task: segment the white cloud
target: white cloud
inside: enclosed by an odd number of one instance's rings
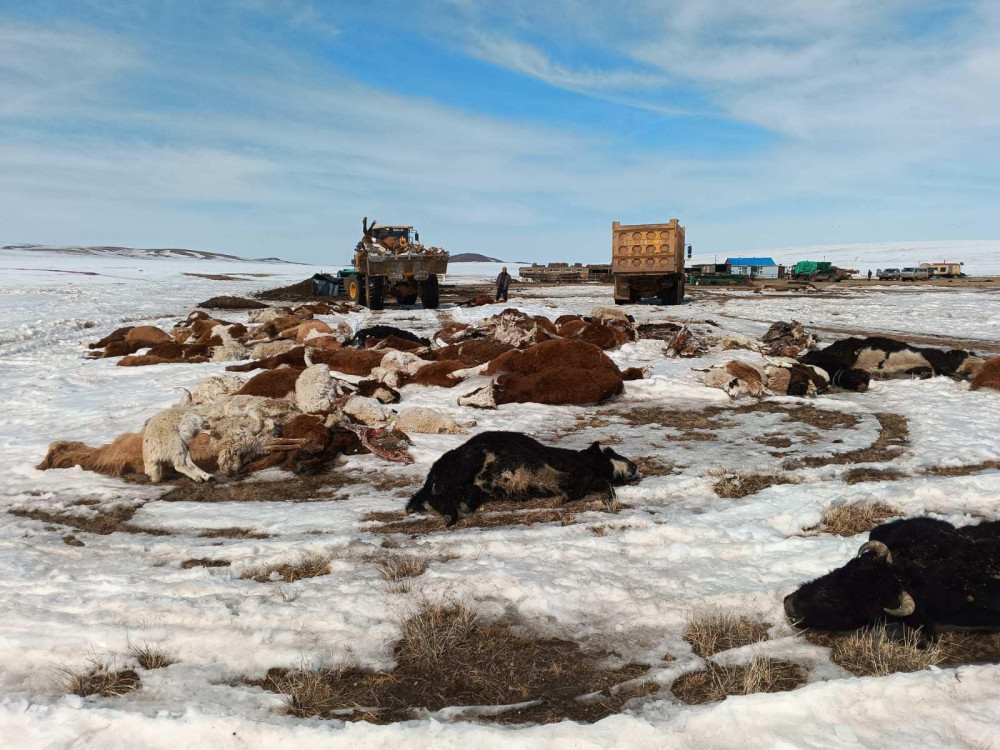
[[[39,116],[66,113],[93,100],[103,86],[125,71],[135,68],[139,63],[139,57],[129,44],[116,37],[90,29],[64,28],[43,29],[18,25],[0,25],[0,116]]]
[[[321,37],[332,39],[339,37],[340,29],[336,24],[329,20],[326,13],[311,2],[303,0],[236,0],[237,6],[249,11],[268,16],[282,18],[293,29],[303,31]]]

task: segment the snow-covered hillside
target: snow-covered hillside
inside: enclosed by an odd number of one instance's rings
[[[132,248],[116,246],[55,246],[31,244],[0,244],[0,251],[22,252],[30,254],[39,253],[63,255],[148,259],[169,258],[193,260],[224,260],[228,261],[282,263],[287,261],[276,258],[249,259],[233,255],[180,248]]]
[[[713,254],[695,251],[691,263],[707,263],[722,262],[728,257],[771,257],[779,264],[790,266],[801,260],[829,261],[843,268],[853,268],[865,275],[870,268],[873,273],[882,268],[917,266],[924,262],[964,262],[963,272],[971,276],[1000,275],[1000,241],[985,241],[897,242],[878,242],[756,249],[739,252]]]

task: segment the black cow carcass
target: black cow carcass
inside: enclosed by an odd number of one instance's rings
[[[961,379],[973,376],[984,361],[972,352],[957,349],[947,350],[930,347],[920,347],[886,337],[875,336],[864,338],[853,337],[840,340],[823,349],[809,352],[798,358],[801,363],[820,367],[830,375],[831,384],[849,390],[866,391],[870,377],[885,379],[901,376],[925,378],[940,375]]]
[[[880,622],[899,623],[931,634],[938,630],[965,629],[1000,629],[1000,522],[991,522],[960,528],[944,521],[927,518],[896,520],[872,530],[855,558],[828,574],[805,584],[784,599],[784,609],[789,620],[801,627],[825,630],[850,630]]]
[[[614,497],[614,487],[638,479],[636,463],[595,442],[586,449],[577,451],[549,446],[521,433],[496,431],[478,434],[461,446],[445,453],[432,466],[424,485],[407,504],[407,512],[420,512],[429,506],[440,513],[449,527],[490,499],[526,499],[530,497],[559,497],[566,501],[577,500],[595,492],[609,499]]]

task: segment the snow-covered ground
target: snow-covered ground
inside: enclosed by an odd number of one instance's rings
[[[658,341],[642,340],[610,354],[621,365],[650,365],[651,378],[627,383],[624,395],[599,407],[502,406],[496,413],[462,410],[451,390],[408,386],[402,405],[429,405],[485,429],[517,429],[570,448],[605,439],[625,455],[673,464],[673,470],[621,490],[621,514],[585,513],[580,523],[460,529],[396,539],[402,551],[433,560],[406,594],[386,590],[369,554],[386,540],[363,521],[368,512],[402,510],[407,490],[379,490],[366,479],[392,477],[419,483],[435,459],[464,437],[415,435],[413,466],[389,465],[370,455],[349,457],[339,469],[361,478],[334,499],[311,502],[166,502],[163,489],[104,478],[75,469],[41,472],[33,468],[56,438],[104,443],[177,400],[176,388],[224,371],[224,363],[118,368],[113,360],[84,360],[85,345],[128,321],[169,325],[205,298],[297,282],[314,271],[313,267],[175,259],[81,258],[0,252],[0,375],[5,403],[0,435],[0,736],[16,747],[395,747],[726,748],[819,747],[995,747],[1000,736],[1000,666],[971,666],[857,680],[830,662],[826,650],[790,635],[780,601],[799,584],[845,562],[864,539],[802,534],[830,504],[878,501],[908,513],[933,513],[957,523],[997,517],[1000,471],[950,477],[922,474],[928,467],[1000,460],[1000,394],[944,379],[878,382],[865,394],[835,394],[807,401],[816,408],[854,415],[857,424],[824,429],[754,410],[720,419],[712,440],[686,440],[676,427],[635,423],[627,414],[638,406],[690,410],[731,406],[723,392],[703,387],[692,370],[749,352],[716,352],[697,360],[665,360]],[[590,726],[566,722],[526,728],[431,719],[386,726],[290,718],[281,697],[241,683],[271,667],[344,663],[389,668],[401,618],[423,599],[460,601],[487,618],[513,619],[535,632],[617,652],[621,662],[647,663],[661,691],[627,704],[625,711]],[[824,326],[967,337],[1000,342],[1000,293],[924,290],[842,292],[837,299],[713,292],[677,309],[647,305],[630,308],[640,320],[713,319],[724,330],[759,335],[772,321],[792,317]],[[681,637],[691,613],[717,604],[770,622],[772,638],[760,650],[810,667],[809,684],[792,692],[742,697],[698,708],[680,704],[668,690],[676,676],[704,665]],[[786,460],[868,447],[878,435],[878,412],[901,414],[908,420],[909,444],[892,466],[911,476],[900,481],[844,484],[838,464],[793,471],[799,483],[774,486],[740,500],[720,499],[712,489],[717,471],[777,471]],[[176,665],[142,673],[142,688],[117,699],[60,695],[56,667],[82,667],[90,656],[128,663],[128,642],[156,643],[178,657]],[[67,528],[6,514],[16,508],[84,513],[122,503],[141,504],[132,523],[171,533],[75,534],[86,546],[64,544]],[[552,318],[610,303],[610,287],[525,288],[510,305]],[[449,318],[472,322],[496,309],[444,307],[438,311],[392,309],[349,316],[354,327],[379,321],[427,333]],[[332,556],[332,573],[290,584],[263,584],[239,578],[248,566],[294,560],[310,551]],[[197,534],[230,526],[270,534],[267,539],[217,539]],[[475,263],[452,269],[451,277],[491,279],[500,265]],[[229,559],[231,567],[181,569],[192,558]],[[217,281],[183,274],[270,274],[236,281]],[[760,438],[788,435],[794,444],[778,452]],[[604,536],[589,527],[608,523]]]

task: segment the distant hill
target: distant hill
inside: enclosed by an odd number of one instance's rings
[[[249,259],[227,254],[177,248],[132,248],[113,246],[86,246],[82,247],[66,246],[52,246],[27,244],[0,245],[0,250],[16,250],[32,252],[51,252],[77,255],[110,256],[136,258],[176,258],[222,260],[241,262],[260,262],[295,263],[274,257],[254,259]]]
[[[451,255],[448,262],[490,262],[503,263],[503,260],[486,256],[478,253],[460,253],[455,255]]]

